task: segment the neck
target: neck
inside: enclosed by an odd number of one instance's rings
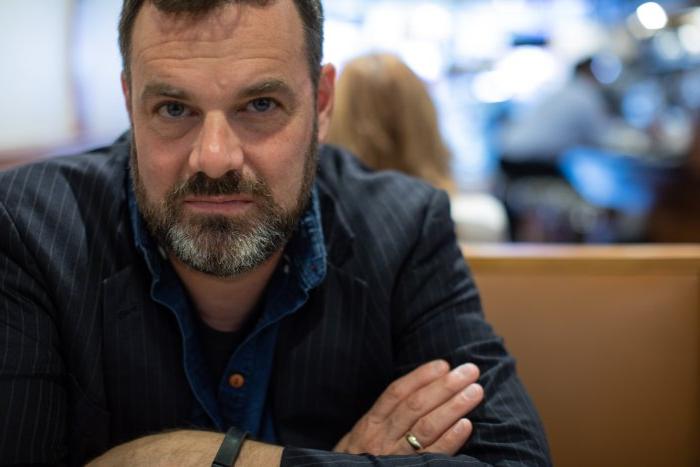
[[[255,308],[282,255],[282,249],[272,255],[268,260],[253,270],[232,278],[220,278],[191,269],[172,255],[169,256],[172,265],[188,292],[200,317],[209,327],[221,331],[234,331],[240,329]]]

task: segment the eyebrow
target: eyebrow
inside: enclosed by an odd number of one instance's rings
[[[149,83],[144,89],[141,95],[142,101],[151,97],[167,97],[179,99],[188,99],[188,94],[182,90],[174,87],[165,83],[156,82],[154,83]]]
[[[289,97],[293,98],[295,95],[294,91],[282,80],[273,79],[257,83],[256,83],[242,90],[238,95],[242,98],[247,98],[254,97],[265,94],[276,93],[287,95]]]

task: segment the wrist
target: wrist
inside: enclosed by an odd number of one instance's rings
[[[235,427],[230,427],[226,433],[219,449],[212,463],[212,467],[230,467],[234,466],[240,454],[243,443],[244,443],[248,433]]]

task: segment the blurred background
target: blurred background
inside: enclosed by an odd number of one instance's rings
[[[440,127],[452,155],[452,170],[459,192],[491,194],[501,202],[508,216],[506,240],[516,242],[619,243],[638,242],[700,242],[700,10],[692,1],[574,0],[325,0],[326,24],[325,60],[340,67],[356,56],[372,52],[391,52],[404,60],[426,84],[438,110]],[[5,110],[0,127],[0,168],[110,143],[129,126],[119,85],[120,62],[116,28],[121,0],[0,0],[0,106]]]

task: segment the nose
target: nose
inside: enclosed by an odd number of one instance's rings
[[[205,115],[200,132],[192,150],[189,163],[193,173],[202,172],[211,178],[219,178],[231,170],[241,170],[243,163],[243,154],[240,141],[223,112],[212,112]]]

